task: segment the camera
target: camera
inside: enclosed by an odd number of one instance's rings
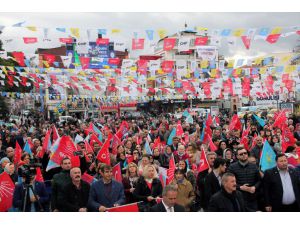
[[[36,168],[42,166],[41,164],[36,162],[35,159],[31,159],[29,164],[27,165],[23,165],[19,167],[18,171],[18,175],[25,179],[25,184],[30,184],[30,182],[32,179],[36,174]]]

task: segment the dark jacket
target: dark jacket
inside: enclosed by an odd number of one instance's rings
[[[71,181],[70,175],[70,171],[66,171],[64,170],[59,173],[53,176],[52,185],[51,204],[51,209],[53,210],[57,209],[60,211],[64,210],[62,208],[61,210],[57,204],[58,199],[62,198],[61,194],[62,195],[66,185],[67,185],[72,182]]]
[[[208,206],[210,200],[212,196],[220,190],[221,190],[221,185],[220,185],[218,180],[213,171],[206,176],[206,177],[204,181],[204,200],[205,206]]]
[[[169,162],[171,158],[171,156],[167,157],[169,156],[167,156],[163,153],[160,155],[159,162],[162,168],[163,167],[168,169],[169,167]]]
[[[23,211],[23,206],[25,198],[25,193],[26,189],[24,189],[24,183],[16,184],[13,196],[13,206],[21,211]],[[47,204],[49,200],[49,197],[44,184],[43,182],[39,182],[35,181],[34,186],[33,184],[34,191],[39,198],[39,200],[38,200],[41,204],[44,212],[46,209]],[[25,211],[27,212],[31,212],[31,205],[29,192],[28,191],[26,204]],[[39,206],[38,202],[34,202],[34,207],[36,212],[38,212],[42,211]]]
[[[132,191],[131,193],[130,190],[131,188],[135,188],[137,183],[137,179],[135,182],[132,182],[132,186],[128,177],[124,177],[122,181],[123,185],[126,198],[126,203],[134,203],[135,201]]]
[[[283,190],[282,184],[279,172],[277,167],[275,167],[265,171],[263,182],[264,191],[265,203],[266,206],[272,206],[272,211],[276,211],[280,210],[281,206],[282,206]],[[295,170],[289,167],[288,171],[290,175],[297,204],[300,209],[300,181]]]
[[[201,207],[205,209],[207,208],[207,205],[205,204],[204,191],[204,184],[206,177],[208,174],[208,169],[203,171],[202,171],[198,173],[197,178],[197,185],[200,199],[199,199]]]
[[[149,211],[152,212],[167,212],[162,202],[158,204],[157,204],[152,207],[151,207]],[[185,212],[185,211],[184,207],[178,204],[175,204],[174,207],[174,212]]]
[[[149,188],[143,176],[142,176],[138,179],[136,187],[133,193],[134,199],[135,197],[136,201],[143,201],[145,205],[152,206],[156,204],[156,201],[154,200],[150,202],[147,201],[147,197],[151,196],[155,198],[157,197],[161,197],[162,191],[162,185],[159,179],[155,178],[154,178],[152,182],[152,186],[151,191]]]
[[[260,148],[258,145],[256,145],[251,149],[250,154],[250,155],[254,156],[256,159],[257,165],[258,165],[260,160],[261,154],[263,148],[263,144]]]
[[[90,187],[89,183],[85,182],[86,181],[81,180],[80,189],[76,189],[78,188],[72,183],[70,183],[66,185],[63,193],[58,199],[57,204],[62,211],[67,212],[78,212],[80,208],[87,208]]]
[[[238,191],[237,191],[232,194],[227,193],[223,188],[222,189],[212,196],[209,203],[208,207],[208,211],[211,212],[244,212],[246,211],[244,202],[242,194]]]
[[[248,184],[248,186],[255,186],[256,190],[254,194],[248,193],[250,192],[241,191],[244,197],[244,200],[248,202],[255,201],[256,201],[256,194],[258,189],[259,189],[261,183],[261,179],[258,168],[255,164],[247,163],[244,167],[239,161],[230,165],[228,169],[228,171],[234,174],[236,178],[237,188],[237,190],[240,190],[240,186],[245,185],[243,184]]]
[[[105,192],[105,185],[103,181],[103,179],[99,180],[99,181],[92,183],[89,195],[88,206],[89,211],[99,212],[99,206],[103,206],[108,208],[113,207],[114,204],[118,204],[121,205],[125,203],[125,198],[123,185],[120,183],[114,180],[111,181],[111,191],[108,193]]]

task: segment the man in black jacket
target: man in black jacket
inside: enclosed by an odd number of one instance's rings
[[[287,157],[283,154],[278,154],[275,159],[276,159],[277,166],[268,170],[266,170],[264,176],[263,180],[265,201],[266,207],[265,206],[266,211],[271,212],[271,211],[276,212],[296,212],[300,210],[300,182],[297,176],[297,172],[293,169],[288,167],[288,162]]]
[[[52,211],[60,211],[63,209],[59,209],[59,206],[57,204],[58,199],[60,199],[64,189],[66,185],[70,183],[71,181],[70,174],[71,164],[71,160],[68,158],[64,158],[61,163],[61,165],[62,171],[54,176],[52,182],[52,186],[51,203],[51,207]]]
[[[236,185],[236,180],[234,174],[230,173],[225,173],[222,178],[222,189],[212,196],[210,202],[209,201],[208,211],[211,212],[245,212],[246,210],[242,194],[238,191],[236,189],[237,183]]]
[[[150,208],[150,212],[185,212],[185,211],[184,207],[178,204],[176,204],[177,195],[178,193],[177,188],[173,185],[169,185],[165,187],[162,193],[162,196],[163,198],[161,202]]]
[[[81,172],[80,168],[76,167],[75,167],[70,170],[70,175],[72,182],[66,185],[63,194],[59,196],[59,198],[57,202],[57,205],[65,212],[87,212],[87,207],[89,195],[90,185],[86,182],[82,180],[81,179]]]
[[[260,186],[261,182],[261,178],[257,166],[254,164],[248,163],[248,153],[246,149],[245,149],[243,145],[239,146],[237,150],[237,154],[238,162],[231,164],[228,170],[228,172],[232,173],[235,175],[237,184],[237,190],[240,190],[243,195],[246,207],[248,211],[258,211],[257,194],[256,196],[257,191]]]

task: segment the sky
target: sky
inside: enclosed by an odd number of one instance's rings
[[[8,26],[0,37],[16,37],[20,40],[15,47],[32,54],[36,45],[29,46],[22,44],[22,36],[30,36],[38,35],[43,36],[43,32],[38,32],[34,33],[22,28],[17,28],[11,29],[11,25],[19,22],[26,21],[23,26],[36,26],[39,28],[50,28],[50,35],[58,35],[51,31],[51,29],[55,30],[56,27],[77,27],[82,30],[101,28],[112,29],[116,28],[121,30],[120,38],[123,38],[129,42],[133,36],[133,32],[137,32],[139,36],[143,37],[146,29],[151,29],[155,30],[162,29],[166,29],[169,35],[173,34],[183,29],[186,22],[189,28],[200,27],[206,27],[210,30],[227,28],[232,29],[244,28],[244,29],[269,27],[270,28],[279,26],[284,28],[283,32],[290,31],[290,28],[296,26],[300,27],[300,12],[213,12],[156,12],[152,13],[146,12],[117,12],[113,13],[107,12],[66,12],[68,13],[45,12],[41,13],[37,12],[0,12],[0,25]],[[280,38],[278,42],[274,44],[270,44],[263,40],[256,40],[251,42],[250,49],[246,50],[241,40],[239,38],[235,47],[229,46],[224,38],[218,52],[228,58],[232,57],[237,58],[242,57],[246,58],[281,52],[288,52],[292,51],[293,47],[300,43],[300,36],[296,34],[285,38]],[[154,38],[158,41],[158,35]]]

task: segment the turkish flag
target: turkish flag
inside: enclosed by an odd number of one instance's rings
[[[70,44],[74,41],[73,40],[72,38],[59,38],[59,40],[61,43]]]
[[[66,157],[72,158],[74,150],[75,151],[77,151],[76,147],[70,136],[62,136],[57,148],[57,149],[51,158],[52,161],[60,165],[62,159]]]
[[[33,44],[38,42],[36,41],[38,41],[36,37],[23,37],[23,40],[25,44]]]
[[[87,140],[84,141],[85,145],[85,149],[87,153],[93,153],[93,149],[92,148],[88,142]]]
[[[113,155],[117,155],[117,147],[122,143],[118,136],[116,134],[113,136],[112,145],[112,153]]]
[[[175,46],[176,42],[176,38],[165,38],[164,41],[163,48],[165,51],[169,51],[173,49]]]
[[[174,155],[172,154],[171,158],[169,162],[169,169],[167,169],[167,185],[171,183],[173,181],[174,177],[174,173],[176,168],[175,165]]]
[[[24,53],[22,52],[12,52],[12,55],[18,64],[23,67],[25,66],[24,55]]]
[[[4,171],[1,175],[0,173],[0,212],[7,212],[8,209],[12,207],[13,195],[15,186],[12,180],[9,175],[5,172]]]
[[[113,176],[115,180],[121,183],[122,183],[122,179],[121,168],[120,163],[119,163],[115,165],[112,170]]]
[[[40,167],[37,167],[36,170],[36,176],[35,180],[40,182],[44,182],[44,179],[42,175]]]
[[[209,113],[206,121],[205,124],[206,127],[210,127],[213,123],[213,120],[210,114]]]
[[[132,39],[132,50],[144,49],[144,39],[142,38],[138,39]]]
[[[110,159],[110,155],[109,151],[110,141],[112,137],[110,136],[104,143],[101,149],[98,153],[96,158],[101,162],[105,163],[105,164],[109,165],[111,164]]]
[[[86,171],[83,175],[82,173],[81,179],[84,181],[88,182],[90,184],[94,181],[94,177],[88,174],[87,173]]]
[[[229,126],[229,130],[235,130],[233,129],[238,130],[242,130],[242,125],[239,118],[238,119],[238,115],[235,114],[232,118],[232,119]]]
[[[103,144],[98,138],[95,134],[96,133],[92,133],[90,137],[90,145],[93,146],[94,146],[94,144],[95,142],[99,144],[99,146],[102,146]]]
[[[127,164],[128,164],[134,161],[134,156],[129,154],[126,154],[126,156]]]
[[[204,151],[205,150],[202,150],[200,158],[200,162],[197,168],[198,172],[201,172],[205,170],[209,169],[209,165],[207,160],[206,155]]]
[[[195,40],[195,41],[194,45],[197,46],[207,45],[208,39],[208,37],[197,37]]]
[[[106,211],[109,212],[139,212],[138,204],[136,203],[131,203],[133,204],[124,205],[116,207],[110,208]]]
[[[99,45],[108,45],[109,43],[109,38],[99,38],[96,40],[96,44]]]
[[[21,160],[22,150],[22,149],[16,140],[15,154],[14,157],[14,163],[16,166],[16,168]]]
[[[247,50],[248,49],[250,48],[250,44],[251,38],[247,36],[241,36],[241,38]]]
[[[184,134],[182,126],[180,120],[179,120],[177,124],[176,131],[176,136],[180,137],[181,139],[183,134]]]
[[[266,42],[267,41],[272,44],[273,44],[277,42],[281,34],[272,34],[268,35],[268,37],[266,38]]]
[[[210,135],[208,136],[209,142],[209,147],[211,151],[215,152],[217,149],[217,148],[213,142],[211,136]]]
[[[41,155],[41,159],[42,158],[45,152],[49,151],[49,150],[51,146],[50,147],[50,142],[51,130],[49,129],[46,134],[45,138],[43,142],[42,148],[43,154]]]
[[[89,67],[90,57],[80,57],[80,61],[81,63],[82,69],[88,69]]]

